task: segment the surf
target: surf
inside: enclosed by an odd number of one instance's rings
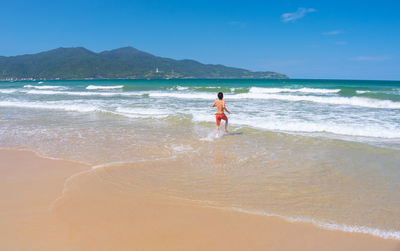
[[[103,90],[116,89],[120,89],[124,88],[124,85],[107,86],[90,85],[85,88],[88,90]]]

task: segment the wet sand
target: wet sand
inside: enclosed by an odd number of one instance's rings
[[[347,233],[320,229],[310,224],[302,223],[290,223],[277,217],[267,217],[207,207],[179,199],[168,198],[139,191],[123,189],[121,185],[100,179],[97,174],[98,170],[91,170],[89,166],[68,161],[44,159],[29,151],[9,150],[2,149],[0,155],[0,250],[400,250],[400,241],[383,239],[364,234]]]

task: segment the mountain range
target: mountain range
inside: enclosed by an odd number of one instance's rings
[[[0,55],[0,79],[82,79],[87,78],[100,79],[104,78],[111,79],[121,78],[134,79],[139,79],[148,78],[152,79],[175,78],[238,78],[261,79],[273,78],[277,79],[289,78],[285,75],[270,71],[260,72],[255,72],[248,70],[239,68],[229,67],[223,65],[205,64],[192,60],[185,59],[179,60],[155,56],[146,52],[141,51],[132,47],[126,47],[98,53],[94,52],[82,47],[61,48],[63,47],[35,54],[30,54],[5,57]]]

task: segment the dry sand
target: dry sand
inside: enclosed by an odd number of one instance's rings
[[[96,176],[96,170],[92,171],[89,166],[67,161],[46,159],[39,157],[32,152],[15,150],[0,150],[0,250],[400,250],[400,240],[386,240],[368,235],[325,230],[303,223],[290,223],[280,218],[260,216],[206,207],[181,200],[122,189],[118,184],[106,183]]]

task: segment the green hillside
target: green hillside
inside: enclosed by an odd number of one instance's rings
[[[176,60],[168,58],[158,57],[131,47],[125,47],[109,51],[105,51],[98,53],[93,52],[81,47],[76,47],[72,48],[60,48],[35,54],[7,57],[0,57],[0,79],[7,79],[11,78],[16,79],[26,78],[43,79],[71,79],[94,78],[258,78],[262,79],[267,78],[289,78],[285,75],[273,72],[253,72],[248,70],[220,65],[203,64],[193,60]]]

